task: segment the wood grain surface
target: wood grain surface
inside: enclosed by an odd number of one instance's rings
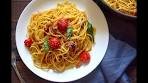
[[[130,20],[126,19],[121,16],[118,16],[114,13],[110,11],[101,4],[100,4],[98,0],[94,0],[100,7],[102,10],[107,20],[109,28],[110,33],[116,38],[121,40],[124,41],[129,44],[133,47],[136,48],[136,31],[137,25],[136,20]],[[17,22],[20,15],[23,10],[26,6],[31,0],[12,0],[11,7],[12,12],[11,13],[11,45],[12,49],[11,53],[17,56],[17,66],[23,78],[26,82],[27,83],[53,83],[39,77],[29,70],[24,64],[21,60],[17,51],[15,41],[15,31]],[[136,58],[131,65],[129,67],[127,71],[129,76],[132,78],[132,83],[137,83],[136,80],[137,80],[136,75]],[[14,83],[21,83],[16,75],[16,74],[12,67],[11,69],[11,82]]]

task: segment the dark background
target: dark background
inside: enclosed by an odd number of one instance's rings
[[[110,34],[112,34],[115,38],[123,41],[127,43],[133,47],[136,48],[137,46],[136,36],[137,24],[137,20],[135,19],[128,18],[118,14],[112,11],[105,6],[98,0],[94,0],[99,6],[102,10],[107,20],[108,25]],[[41,78],[32,73],[22,62],[19,56],[16,48],[15,39],[15,32],[17,21],[21,13],[26,6],[31,0],[12,0],[11,3],[11,51],[12,49],[11,54],[13,54],[17,56],[17,65],[22,76],[25,79],[26,83],[44,83],[49,81],[44,80]],[[137,63],[136,62],[136,58],[129,67],[127,71],[129,76],[131,77],[133,82],[131,83],[136,83],[136,67]],[[11,70],[11,79],[12,83],[20,83],[12,67]]]

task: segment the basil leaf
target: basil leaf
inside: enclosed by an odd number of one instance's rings
[[[47,53],[48,52],[50,47],[48,42],[48,38],[45,38],[43,45],[44,51]]]
[[[72,36],[73,32],[73,28],[72,27],[68,27],[67,31],[67,35],[68,41]]]
[[[91,35],[93,37],[91,39],[94,44],[94,32],[92,31],[94,31],[91,23],[88,21],[87,28],[87,33]]]

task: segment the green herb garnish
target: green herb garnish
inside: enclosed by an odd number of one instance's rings
[[[72,36],[73,32],[73,28],[72,27],[68,27],[67,30],[67,35],[68,41]]]
[[[87,28],[87,33],[91,35],[90,39],[91,39],[94,44],[94,31],[93,33],[94,30],[91,23],[88,21]]]
[[[43,44],[44,51],[47,53],[49,50],[50,46],[48,42],[48,38],[46,37]]]

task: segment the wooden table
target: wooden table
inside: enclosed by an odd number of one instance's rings
[[[110,11],[104,7],[101,3],[98,2],[98,0],[94,0],[100,7],[103,11],[107,20],[109,28],[110,33],[116,38],[126,42],[135,48],[136,48],[136,31],[137,25],[136,20],[132,20],[126,19],[121,16],[116,15],[115,13]],[[25,79],[26,83],[49,83],[49,81],[47,81],[37,76],[30,71],[22,62],[17,51],[15,41],[15,32],[17,21],[21,13],[25,7],[31,0],[12,0],[12,5],[11,10],[12,8],[12,12],[11,17],[12,15],[11,22],[11,35],[12,47],[12,51],[11,53],[17,56],[17,65],[20,72],[23,78]],[[133,82],[131,83],[136,83],[136,60],[134,60],[132,64],[129,67],[127,71],[128,71],[128,75],[131,77]],[[12,67],[11,74],[11,79],[12,83],[20,83],[19,80],[14,71]]]

